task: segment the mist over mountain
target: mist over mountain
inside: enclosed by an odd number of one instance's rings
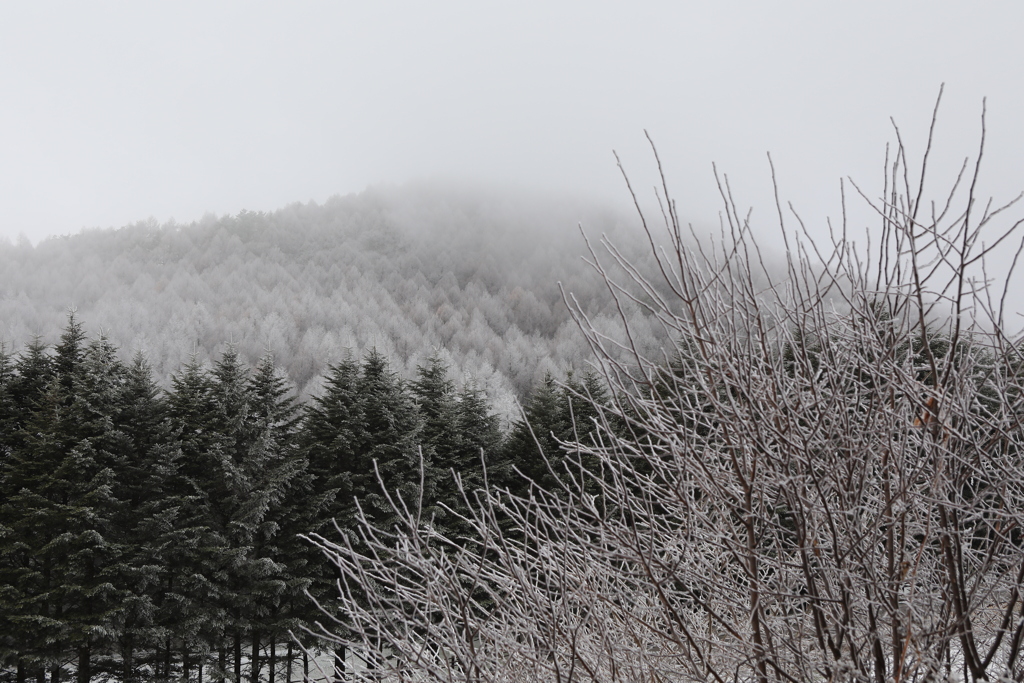
[[[597,322],[611,330],[617,328],[615,306],[599,277],[580,257],[587,251],[577,226],[581,224],[595,243],[604,232],[637,258],[645,248],[629,219],[610,209],[535,194],[426,184],[378,188],[318,203],[296,203],[270,213],[243,212],[234,216],[210,216],[189,224],[142,222],[118,229],[90,229],[75,235],[47,239],[37,245],[0,243],[0,338],[10,350],[38,336],[51,343],[72,307],[91,334],[104,334],[127,355],[141,350],[164,381],[194,354],[201,361],[217,357],[227,343],[250,365],[269,352],[302,394],[317,393],[320,376],[329,364],[376,349],[390,358],[396,370],[407,378],[436,348],[452,366],[454,380],[474,380],[502,413],[546,373],[582,367],[589,352],[568,313],[557,285],[560,280]]]

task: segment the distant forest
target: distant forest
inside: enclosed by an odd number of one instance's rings
[[[617,302],[587,262],[577,223],[582,223],[595,244],[607,232],[635,262],[647,246],[630,240],[617,214],[552,199],[424,187],[386,188],[261,214],[249,212],[187,224],[149,222],[0,248],[0,681],[48,683],[108,676],[124,681],[183,678],[296,680],[310,669],[291,638],[325,617],[307,593],[329,607],[336,595],[334,567],[301,534],[351,532],[358,502],[385,529],[395,514],[381,488],[419,500],[445,534],[459,534],[463,500],[485,481],[520,494],[532,486],[555,486],[563,442],[585,438],[593,405],[581,397],[606,400],[604,387],[587,369],[588,348],[563,302],[560,280],[596,324],[613,336],[621,329],[620,307],[633,322],[634,340],[650,347],[657,343],[656,325],[628,300]]]
[[[249,367],[231,346],[207,365],[193,359],[174,370],[168,390],[160,390],[142,353],[124,363],[118,348],[103,336],[88,338],[80,321],[71,315],[52,348],[38,341],[0,355],[0,681],[58,683],[72,675],[81,683],[100,677],[127,681],[156,680],[293,680],[308,675],[310,664],[290,636],[315,644],[303,631],[326,619],[311,596],[329,610],[336,601],[336,568],[300,534],[316,533],[340,541],[339,530],[359,545],[354,526],[358,503],[371,519],[387,529],[397,517],[385,493],[424,503],[424,512],[444,534],[460,534],[464,497],[488,483],[522,495],[532,486],[555,487],[565,456],[558,443],[588,438],[595,406],[609,398],[593,374],[546,375],[533,387],[522,418],[505,431],[478,384],[453,382],[447,364],[437,353],[423,360],[408,381],[400,377],[377,348],[327,366],[320,393],[301,404],[269,354]]]
[[[552,198],[422,185],[376,189],[315,204],[295,204],[271,213],[247,212],[185,224],[144,222],[118,229],[93,229],[39,243],[0,243],[0,341],[15,349],[39,337],[46,343],[71,309],[128,356],[142,350],[160,384],[189,360],[212,361],[230,344],[241,360],[253,366],[269,352],[302,396],[318,393],[324,369],[350,355],[359,359],[371,348],[388,357],[401,377],[412,377],[417,366],[436,353],[447,362],[456,381],[474,380],[502,416],[515,417],[515,406],[544,375],[582,367],[588,352],[565,308],[557,282],[578,298],[594,322],[612,332],[622,327],[612,297],[582,258],[587,250],[576,226],[581,223],[594,243],[608,232],[634,262],[643,263],[648,249],[616,212]],[[643,344],[657,338],[656,328],[636,312],[632,330]]]

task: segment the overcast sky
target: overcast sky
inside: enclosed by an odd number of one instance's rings
[[[0,236],[39,238],[95,226],[121,226],[144,218],[194,220],[205,214],[260,210],[362,190],[371,185],[432,178],[551,189],[616,201],[626,197],[611,151],[615,149],[645,192],[653,167],[642,132],[647,128],[657,143],[684,216],[703,224],[717,215],[711,163],[728,173],[741,204],[755,206],[754,217],[770,222],[768,152],[773,154],[783,193],[815,224],[838,211],[838,177],[848,174],[877,190],[886,142],[893,140],[890,115],[902,126],[913,153],[919,152],[939,84],[947,83],[938,135],[941,164],[976,150],[982,97],[988,96],[987,191],[1003,197],[1024,189],[1024,2],[883,1],[829,2],[732,1],[699,2],[208,2],[196,2],[21,2],[0,5]]]

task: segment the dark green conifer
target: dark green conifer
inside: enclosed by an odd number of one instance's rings
[[[558,479],[564,470],[564,454],[559,443],[572,433],[564,392],[559,388],[551,374],[547,373],[539,386],[535,387],[524,409],[524,418],[514,424],[506,442],[504,458],[519,474],[512,474],[505,483],[513,493],[526,494],[532,484],[547,489],[558,488]]]
[[[434,516],[434,522],[443,532],[454,530],[455,518],[446,508],[457,510],[462,508],[462,501],[456,487],[453,472],[463,474],[466,463],[459,461],[461,441],[458,422],[458,405],[456,400],[454,383],[448,378],[448,368],[436,353],[417,369],[417,380],[409,384],[420,418],[419,446],[422,451],[425,466],[424,479],[434,493],[428,500],[429,508],[426,513]]]
[[[161,675],[170,676],[173,646],[184,642],[190,648],[196,639],[219,652],[222,667],[218,675],[223,679],[227,644],[232,631],[226,606],[229,575],[236,556],[232,551],[217,512],[225,492],[220,474],[224,438],[218,428],[218,407],[209,373],[194,358],[172,380],[172,388],[167,401],[171,427],[177,438],[177,462],[168,463],[171,470],[166,489],[168,504],[156,521],[163,538],[164,558],[159,587],[154,598],[156,614],[159,656],[154,663],[154,669]]]
[[[118,431],[116,444],[117,464],[115,488],[118,505],[113,522],[117,538],[124,551],[121,562],[111,573],[111,581],[125,590],[114,624],[115,649],[120,657],[118,676],[123,683],[131,683],[139,678],[137,653],[153,647],[158,643],[155,599],[161,588],[166,564],[173,560],[168,551],[183,500],[178,497],[174,488],[178,452],[171,432],[166,406],[144,357],[138,352],[126,371],[115,422]]]
[[[250,625],[252,680],[257,681],[261,666],[259,657],[261,641],[271,644],[268,668],[272,673],[275,666],[274,646],[286,631],[281,607],[306,586],[289,572],[304,566],[301,558],[291,558],[288,553],[296,547],[295,539],[282,537],[283,525],[291,521],[295,515],[286,506],[297,501],[287,498],[291,483],[305,468],[296,447],[297,411],[290,387],[278,374],[271,356],[261,359],[247,386],[248,407],[241,437],[245,451],[239,467],[248,482],[248,490],[239,501],[240,521],[252,529],[242,584],[243,612]]]
[[[352,493],[359,501],[368,518],[381,528],[390,528],[398,519],[385,494],[393,497],[397,494],[411,507],[415,508],[422,501],[428,503],[433,499],[430,478],[424,479],[424,491],[420,487],[420,473],[421,461],[419,450],[420,421],[410,394],[398,376],[390,370],[386,359],[374,349],[364,359],[358,383],[360,401],[362,405],[361,448],[356,454],[355,469],[352,474]],[[426,473],[432,465],[425,453],[422,465]]]
[[[102,338],[85,348],[81,327],[71,315],[53,364],[57,372],[42,391],[25,383],[23,397],[36,396],[30,403],[26,400],[23,426],[5,462],[5,481],[10,494],[0,503],[0,524],[5,530],[2,552],[11,585],[18,586],[9,613],[20,631],[31,639],[32,649],[24,656],[51,665],[51,678],[60,680],[65,652],[77,652],[79,679],[90,679],[93,646],[104,647],[114,611],[119,607],[119,589],[109,582],[108,571],[118,561],[119,549],[113,538],[112,517],[117,504],[112,484],[115,475],[110,448],[118,387],[124,375],[113,348]],[[32,372],[46,369],[39,344],[30,349],[24,366]],[[33,372],[38,378],[48,373]]]

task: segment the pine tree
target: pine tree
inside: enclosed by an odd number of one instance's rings
[[[19,593],[21,587],[14,582],[19,565],[15,551],[16,545],[8,546],[15,541],[12,530],[4,525],[2,505],[13,493],[8,480],[9,455],[14,444],[14,432],[17,428],[17,407],[13,394],[13,385],[16,378],[14,360],[4,345],[0,344],[0,667],[15,666],[20,675],[24,674],[26,663],[24,654],[27,644],[23,635],[16,627],[15,612],[23,598]]]
[[[240,519],[252,529],[243,583],[245,590],[243,610],[250,625],[250,635],[253,655],[251,677],[254,682],[258,681],[260,666],[259,655],[261,638],[268,639],[271,646],[270,670],[276,666],[273,647],[281,633],[281,602],[292,596],[286,593],[303,584],[289,574],[289,569],[303,564],[288,560],[286,552],[294,546],[293,541],[281,537],[282,523],[291,519],[291,511],[286,509],[287,495],[292,480],[305,468],[296,448],[297,409],[289,386],[277,373],[272,357],[267,356],[261,360],[247,386],[248,407],[241,437],[244,450],[239,467],[248,481],[248,490],[239,500]]]
[[[10,379],[8,393],[11,403],[12,414],[9,418],[8,427],[3,436],[6,445],[13,449],[22,442],[24,434],[23,429],[30,415],[35,409],[45,393],[54,373],[54,363],[48,352],[48,348],[37,336],[19,353],[14,365],[14,374]]]
[[[157,644],[155,600],[167,560],[168,530],[173,529],[180,501],[175,498],[171,489],[178,460],[168,418],[166,404],[152,377],[151,369],[142,354],[138,353],[126,371],[118,403],[116,452],[118,460],[115,489],[118,506],[112,523],[124,552],[121,561],[111,573],[111,581],[126,590],[115,623],[116,650],[120,656],[120,681],[130,683],[138,677],[136,652]]]
[[[599,432],[596,420],[599,418],[598,406],[608,406],[609,396],[607,389],[596,373],[587,369],[580,382],[572,372],[568,373],[563,390],[564,420],[568,429],[562,439],[573,445],[568,464],[572,476],[583,485],[584,490],[597,494],[599,489],[593,477],[601,476],[599,464],[594,458],[581,452],[580,445],[592,445],[595,435]]]
[[[458,448],[453,458],[455,465],[463,475],[463,486],[468,494],[484,487],[484,466],[486,466],[488,479],[494,477],[496,482],[508,478],[507,465],[502,459],[502,446],[503,439],[498,416],[491,412],[484,393],[478,386],[471,382],[465,385],[459,393],[456,414],[456,423],[459,436]]]
[[[306,516],[297,520],[304,533],[336,538],[335,523],[342,531],[354,525],[353,475],[359,450],[363,447],[362,428],[362,404],[359,391],[359,366],[353,359],[347,358],[330,369],[322,395],[316,397],[305,407],[300,437],[300,445],[307,464],[306,476],[310,485],[310,494],[307,498]],[[301,552],[306,562],[309,581],[307,589],[315,601],[329,610],[334,602],[329,599],[338,577],[336,568],[312,544],[306,543]],[[314,622],[322,618],[309,601],[306,610],[298,609],[298,618]]]
[[[350,358],[333,367],[325,383],[325,392],[307,407],[301,439],[314,489],[313,501],[318,513],[309,530],[328,538],[336,538],[335,525],[344,533],[353,528],[360,508],[375,525],[386,529],[398,519],[386,498],[398,494],[411,505],[431,501],[432,489],[420,489],[419,419],[414,401],[402,382],[389,368],[385,358],[375,350],[369,353],[360,365]],[[336,568],[317,552],[310,560],[312,579],[309,592],[328,608],[331,602],[321,599],[330,594],[338,577]],[[358,545],[359,539],[351,533],[348,540]],[[344,662],[344,651],[335,654]],[[429,469],[430,463],[425,460],[423,466]]]
[[[306,406],[300,439],[308,464],[308,471],[313,478],[314,494],[310,507],[316,516],[310,531],[325,534],[329,533],[327,526],[335,519],[343,529],[351,523],[354,510],[351,499],[354,494],[353,476],[359,451],[364,446],[361,425],[363,418],[358,382],[359,378],[359,366],[353,359],[347,359],[331,368],[325,383],[325,391]]]
[[[571,430],[564,392],[559,388],[551,374],[547,373],[539,386],[535,387],[524,410],[524,419],[516,422],[513,426],[505,444],[504,457],[510,468],[515,468],[519,474],[512,473],[504,484],[514,492],[524,494],[532,484],[550,490],[558,487],[558,479],[563,471],[564,454],[558,441],[569,438]]]
[[[3,460],[11,445],[11,434],[16,429],[17,409],[13,392],[16,378],[14,360],[11,353],[7,351],[6,345],[0,342],[0,492],[3,492],[2,467]]]
[[[32,471],[33,463],[22,461],[25,423],[44,395],[52,373],[52,363],[45,346],[37,337],[13,360],[13,375],[5,369],[4,393],[5,397],[5,421],[0,432],[0,543],[0,622],[5,634],[2,644],[5,659],[13,659],[21,674],[28,668],[37,673],[45,667],[44,621],[36,612],[37,602],[33,599],[41,577],[33,552],[25,515],[32,504],[32,491],[23,489],[34,485],[42,474]],[[4,355],[5,368],[11,361]]]
[[[60,342],[56,346],[53,360],[54,370],[57,378],[64,390],[65,399],[69,402],[73,399],[76,379],[80,371],[85,350],[85,343],[86,337],[82,324],[76,319],[73,311],[69,313],[67,325],[61,336]]]
[[[172,389],[168,397],[170,425],[177,438],[177,461],[170,462],[165,494],[168,501],[162,516],[157,519],[164,549],[159,587],[154,598],[160,655],[153,665],[158,674],[169,677],[171,673],[173,640],[189,643],[197,640],[218,651],[222,678],[226,676],[226,649],[231,630],[226,605],[230,570],[236,558],[216,513],[217,503],[226,495],[220,475],[223,437],[218,430],[217,408],[211,376],[193,358],[172,381]]]
[[[119,539],[117,513],[121,505],[116,484],[123,467],[118,451],[119,435],[115,421],[119,412],[126,372],[112,344],[102,337],[87,344],[79,358],[79,367],[70,362],[66,367],[73,373],[70,384],[72,393],[69,413],[77,428],[72,430],[72,441],[77,440],[68,456],[83,480],[89,482],[80,493],[79,509],[73,513],[78,519],[85,518],[76,554],[70,557],[65,588],[69,594],[66,616],[69,626],[70,644],[77,649],[79,683],[85,683],[91,679],[93,648],[107,649],[109,633],[118,613],[130,598],[131,592],[116,579],[123,573],[129,550]],[[63,378],[62,365],[64,345],[71,358],[84,335],[72,319],[57,351],[58,380]]]
[[[382,528],[390,528],[397,518],[385,495],[399,495],[410,505],[415,507],[422,501],[429,503],[434,492],[429,479],[424,479],[424,490],[420,489],[420,474],[421,460],[418,446],[420,429],[420,422],[411,396],[397,375],[390,371],[387,360],[374,349],[368,354],[363,363],[358,384],[360,400],[362,404],[362,449],[358,452],[352,477],[352,491],[370,520]],[[421,465],[428,472],[431,465],[425,454]]]
[[[248,603],[252,568],[251,548],[259,513],[255,506],[250,506],[248,499],[253,490],[250,474],[246,467],[248,446],[245,431],[249,407],[248,374],[242,366],[234,349],[229,347],[214,366],[210,378],[210,395],[213,409],[211,429],[215,440],[208,454],[213,461],[204,483],[211,516],[211,526],[220,543],[219,553],[223,558],[223,570],[216,582],[220,604],[225,614],[225,633],[231,640],[235,681],[242,677],[242,652],[245,636],[252,628],[251,607]]]
[[[457,395],[453,382],[448,379],[448,369],[436,354],[418,369],[418,379],[411,386],[423,424],[421,436],[424,452],[430,456],[430,478],[434,491],[433,499],[442,505],[435,506],[435,524],[450,537],[457,537],[464,525],[458,517],[466,512],[466,497],[472,502],[474,492],[484,487],[484,458],[497,468],[496,474],[499,478],[507,475],[501,465],[501,436],[497,417],[489,412],[483,392],[474,385],[466,385]]]
[[[113,473],[109,447],[117,387],[124,373],[111,346],[101,339],[85,347],[81,326],[72,315],[56,349],[53,378],[42,392],[26,383],[24,396],[35,396],[24,408],[30,409],[5,465],[8,496],[0,507],[0,523],[5,529],[4,566],[11,574],[11,584],[17,587],[10,614],[33,647],[27,656],[51,664],[51,679],[60,680],[63,656],[69,649],[77,651],[79,679],[89,680],[93,646],[104,644],[98,635],[109,632],[112,611],[118,606],[118,589],[107,580],[106,573],[119,553],[111,538],[111,516],[116,504],[112,488]],[[45,368],[38,343],[27,355],[26,368],[34,371]]]
[[[447,531],[454,529],[455,517],[446,509],[460,510],[462,501],[454,481],[453,472],[465,474],[465,463],[458,460],[461,453],[461,436],[458,423],[458,405],[456,401],[454,384],[448,377],[448,369],[437,354],[429,358],[426,364],[417,369],[418,379],[410,384],[410,390],[415,400],[421,423],[418,442],[423,454],[425,468],[424,479],[433,493],[427,501],[429,506],[425,513],[435,516],[435,524]]]

